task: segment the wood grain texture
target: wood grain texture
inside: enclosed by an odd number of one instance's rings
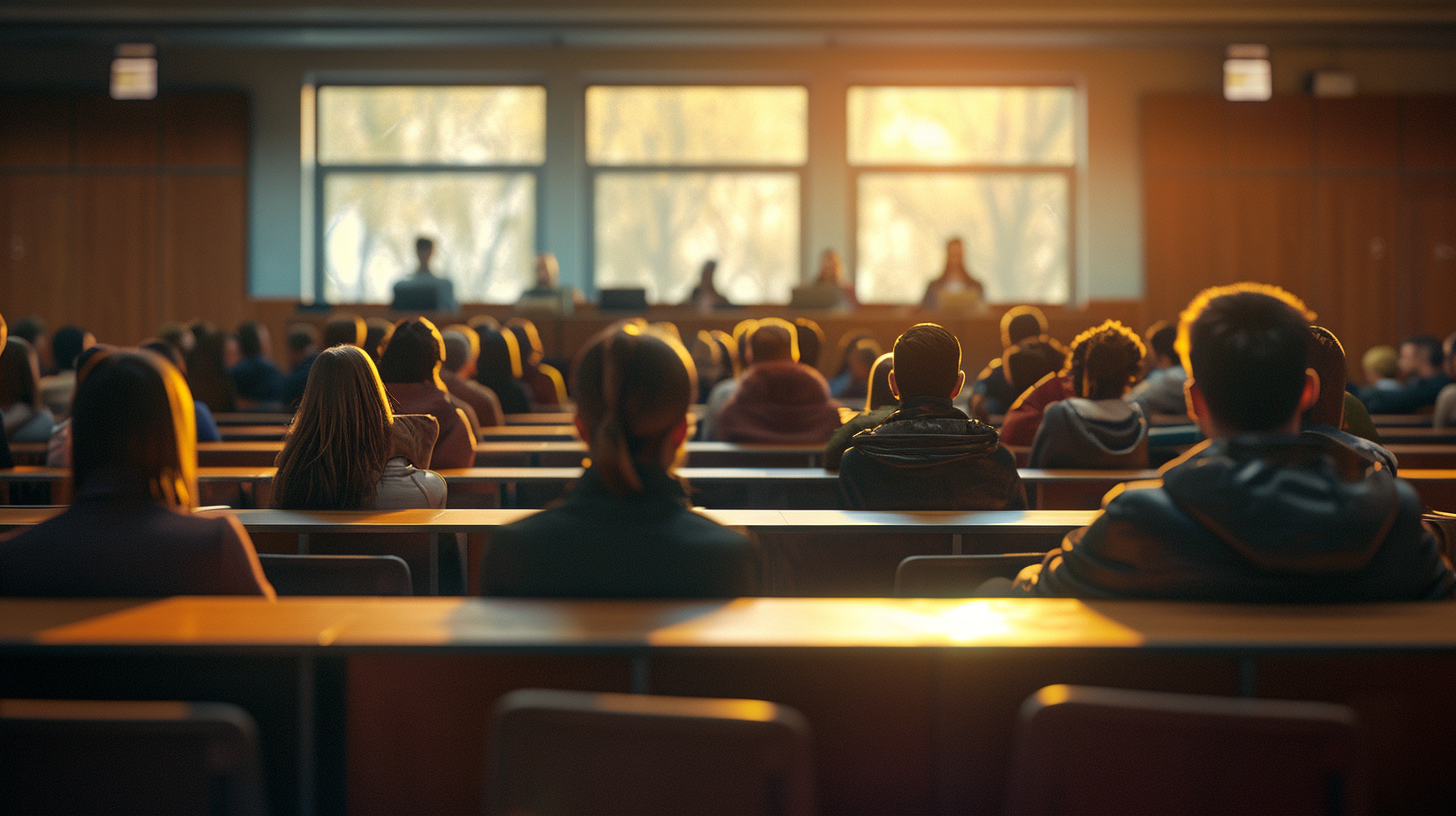
[[[167,167],[222,167],[245,170],[248,153],[248,109],[246,96],[241,93],[173,93],[164,96],[162,108],[162,164]]]
[[[1399,100],[1389,97],[1356,97],[1345,99],[1321,99],[1316,101],[1318,166],[1328,169],[1396,169],[1400,163]]]
[[[153,333],[158,325],[159,243],[159,180],[153,173],[85,175],[77,177],[76,245],[72,291],[72,320],[95,333],[102,342],[132,345]]]
[[[186,320],[206,318],[227,331],[251,316],[247,296],[247,195],[246,180],[239,174],[220,175],[167,175],[161,181],[162,264],[158,290],[161,320]]]
[[[160,105],[157,100],[114,100],[103,94],[83,94],[76,97],[76,165],[80,167],[151,168],[158,165],[160,133],[159,123]]]
[[[32,314],[43,315],[54,329],[69,318],[72,296],[69,281],[73,248],[73,179],[63,174],[0,174],[0,187],[3,191],[3,244],[0,248],[0,270],[4,271],[0,284],[5,316],[11,321]]]
[[[14,92],[0,95],[0,167],[61,168],[71,164],[74,141],[75,113],[74,99],[70,96],[35,92]]]
[[[1400,103],[1400,118],[1402,145],[1402,166],[1412,169],[1456,170],[1456,109],[1456,97],[1414,97],[1402,99]]]

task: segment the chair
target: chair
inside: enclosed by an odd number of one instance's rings
[[[896,569],[894,595],[900,597],[956,598],[970,596],[984,581],[997,577],[1012,579],[1025,567],[1042,562],[1046,553],[1015,553],[1011,554],[990,555],[910,556],[901,561]]]
[[[220,703],[17,700],[0,700],[0,809],[8,813],[122,814],[127,813],[261,814],[265,812],[259,779],[255,726],[250,715],[234,705]]]
[[[401,557],[390,555],[308,555],[260,554],[259,558],[266,577],[280,596],[409,596],[414,594],[409,566]]]
[[[1302,814],[1359,813],[1368,810],[1367,780],[1355,711],[1346,706],[1324,703],[1234,698],[1059,685],[1042,688],[1022,705],[1005,812],[1015,814],[1109,813],[1263,813]]]
[[[814,811],[809,729],[798,711],[763,701],[652,696],[521,689],[501,697],[494,709],[487,812],[670,814],[806,814]]]

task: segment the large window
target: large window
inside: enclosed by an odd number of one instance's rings
[[[968,268],[984,284],[987,301],[1061,303],[1071,299],[1073,209],[1076,156],[1074,90],[1068,87],[857,87],[849,88],[847,144],[856,201],[857,233],[856,288],[861,302],[918,303],[928,282],[943,269],[945,243],[954,236],[964,239]]]
[[[537,86],[332,86],[317,89],[316,253],[320,273],[315,294],[330,303],[386,303],[391,300],[393,283],[416,269],[415,239],[426,235],[437,243],[431,270],[453,280],[460,301],[513,302],[531,285],[536,236],[538,178],[545,159],[545,89]]]
[[[716,287],[735,303],[785,302],[799,277],[802,172],[807,159],[807,89],[796,86],[592,86],[586,90],[586,157],[591,170],[594,201],[595,285],[600,288],[645,288],[651,302],[676,303],[685,300],[698,280],[697,269],[708,259],[718,260]]]

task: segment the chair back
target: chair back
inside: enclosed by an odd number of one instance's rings
[[[0,700],[0,802],[7,813],[131,814],[182,813],[205,814],[264,814],[258,766],[256,729],[251,717],[235,705],[216,703],[40,700]]]
[[[1368,808],[1368,784],[1355,711],[1346,706],[1324,703],[1220,697],[1060,685],[1043,688],[1023,703],[1005,812],[1019,814],[1110,813],[1138,814],[1247,813],[1312,814],[1364,813]]]
[[[414,594],[410,568],[402,558],[392,555],[312,555],[260,554],[259,558],[266,577],[280,596],[409,596]]]
[[[798,711],[763,701],[650,696],[522,689],[503,696],[494,708],[487,813],[628,814],[805,814],[813,812],[813,790],[808,726]]]
[[[1012,579],[1025,567],[1042,562],[1046,553],[1014,553],[1010,554],[944,555],[924,555],[908,557],[901,561],[896,569],[894,593],[895,597],[956,598],[970,596],[982,582],[997,577]]]

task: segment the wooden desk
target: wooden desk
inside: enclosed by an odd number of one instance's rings
[[[1385,427],[1377,429],[1384,445],[1402,444],[1456,445],[1456,428],[1445,428],[1437,429],[1429,426],[1423,427]]]
[[[1401,474],[1408,468],[1425,469],[1441,469],[1456,468],[1456,444],[1411,444],[1391,443],[1384,446],[1396,455]]]
[[[1433,424],[1433,414],[1372,414],[1370,417],[1374,425],[1383,432],[1385,428],[1400,427],[1416,427],[1431,428]]]
[[[579,439],[574,424],[509,424],[484,428],[477,434],[479,442],[500,441],[570,441]]]
[[[287,425],[293,420],[293,414],[288,412],[222,412],[213,414],[215,420],[220,427],[247,425]]]
[[[198,469],[199,487],[215,485],[222,486],[236,485],[242,488],[254,504],[267,504],[267,497],[277,468],[233,467],[208,467]],[[11,469],[0,469],[0,484],[6,485],[17,482],[42,483],[50,486],[50,504],[58,505],[69,504],[72,495],[71,472],[69,468],[53,468],[29,465],[18,465]],[[208,493],[204,488],[204,500]]]
[[[1374,812],[1448,812],[1456,799],[1448,780],[1456,749],[1448,737],[1456,712],[1448,681],[1456,665],[1456,603],[1277,606],[1047,600],[741,599],[723,602],[567,602],[430,598],[284,599],[177,598],[153,602],[0,600],[0,696],[219,700],[243,705],[258,721],[270,801],[283,814],[311,808],[367,813],[473,813],[482,801],[489,708],[503,692],[528,686],[766,699],[801,710],[812,729],[821,813],[999,813],[1019,705],[1035,689],[1058,681],[1168,691],[1333,701],[1355,706],[1369,741]]]
[[[258,424],[256,425],[236,425],[218,426],[224,442],[241,441],[281,441],[290,426],[279,424]]]
[[[1456,512],[1456,469],[1433,469],[1401,468],[1398,474],[1413,486],[1428,509],[1449,512]]]
[[[823,467],[823,445],[756,445],[703,441],[691,441],[686,444],[687,465],[694,467]],[[552,441],[517,440],[513,441],[485,440],[477,444],[476,465],[486,467],[579,467],[587,453],[585,444],[578,439],[562,440]]]
[[[559,411],[557,412],[545,412],[510,414],[505,414],[505,425],[510,426],[551,425],[574,425],[574,413],[570,411]]]

